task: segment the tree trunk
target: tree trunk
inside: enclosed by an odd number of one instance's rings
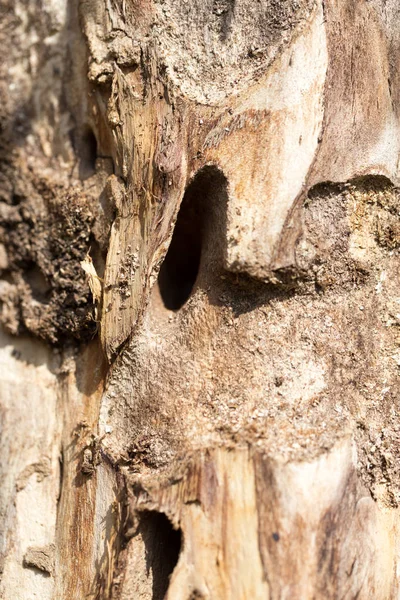
[[[400,155],[399,3],[395,0],[199,0],[189,3],[184,0],[0,0],[2,60],[0,64],[0,233],[1,411],[0,468],[1,598],[152,600],[336,599],[381,600],[400,598],[399,327]]]

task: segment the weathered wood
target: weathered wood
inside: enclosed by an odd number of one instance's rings
[[[1,390],[1,598],[161,600],[276,598],[394,599],[399,597],[399,335],[399,69],[398,1],[349,1],[153,0],[149,1],[47,0],[40,7],[25,0],[1,0],[6,27],[0,33],[4,57],[1,71],[0,212]]]
[[[167,598],[179,599],[196,598],[335,598],[340,590],[348,598],[394,598],[398,596],[398,580],[395,572],[397,561],[397,527],[394,513],[381,513],[367,491],[360,488],[353,462],[354,454],[350,440],[346,438],[327,454],[306,463],[276,461],[247,449],[233,451],[217,449],[200,453],[189,463],[178,481],[146,482],[146,477],[135,483],[134,506],[136,510],[160,510],[166,513],[174,525],[182,529],[183,549],[169,586]],[[132,577],[127,574],[137,562],[138,548],[132,542],[125,551],[128,555],[124,563],[124,574],[130,586]],[[122,597],[129,597],[129,587],[125,595],[122,583]]]
[[[154,271],[166,250],[183,191],[194,174],[207,164],[217,165],[228,179],[229,188],[225,265],[228,270],[247,273],[262,280],[270,279],[277,268],[295,268],[293,227],[298,233],[299,219],[290,215],[312,186],[325,181],[344,182],[360,176],[381,174],[398,184],[397,137],[398,119],[396,73],[390,65],[394,61],[396,7],[360,2],[350,6],[345,3],[327,2],[324,13],[322,3],[304,4],[294,20],[297,25],[291,29],[283,20],[277,47],[266,47],[253,55],[248,38],[244,39],[240,15],[251,8],[244,2],[234,9],[231,26],[235,31],[243,57],[248,50],[249,74],[233,88],[206,76],[200,83],[189,69],[186,78],[176,74],[177,63],[191,61],[195,51],[199,64],[208,60],[210,50],[204,40],[193,47],[184,34],[185,25],[195,27],[188,8],[154,7],[152,34],[148,35],[145,16],[135,17],[145,28],[132,31],[129,16],[116,8],[111,22],[103,15],[103,28],[90,29],[94,12],[90,4],[83,13],[91,49],[92,68],[100,68],[102,57],[110,53],[106,41],[114,48],[113,27],[117,27],[140,48],[146,59],[146,70],[139,69],[133,57],[126,74],[116,65],[110,98],[97,88],[95,94],[102,123],[113,130],[113,145],[100,128],[98,135],[104,153],[113,155],[117,174],[126,183],[116,195],[117,218],[113,226],[107,262],[102,335],[108,353],[113,354],[126,339],[140,317]],[[226,56],[214,67],[215,79],[232,76],[234,68]],[[213,31],[213,7],[205,3],[197,15]],[[175,9],[174,33],[170,33],[162,20]],[[287,1],[283,9],[296,15],[296,9]],[[263,21],[253,23],[254,39]],[[227,4],[223,14],[232,10]]]

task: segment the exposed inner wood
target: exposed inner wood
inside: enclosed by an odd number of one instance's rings
[[[2,427],[0,442],[0,597],[6,600],[91,598],[101,600],[334,599],[389,600],[399,598],[400,407],[399,402],[400,337],[399,224],[400,4],[395,0],[261,0],[162,0],[110,2],[103,0],[0,0],[2,60],[0,64],[0,407]]]

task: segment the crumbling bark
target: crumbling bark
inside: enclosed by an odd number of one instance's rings
[[[400,469],[397,454],[399,438],[399,165],[399,8],[394,0],[321,1],[179,0],[125,1],[61,0],[2,0],[0,191],[1,410],[2,414],[0,512],[1,516],[2,598],[72,599],[76,598],[168,600],[278,598],[398,599]]]

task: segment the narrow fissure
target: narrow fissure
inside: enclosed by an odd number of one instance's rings
[[[79,147],[80,162],[79,167],[79,174],[81,179],[84,180],[94,175],[96,168],[97,150],[97,140],[95,135],[91,128],[88,126],[84,131],[80,140]]]

